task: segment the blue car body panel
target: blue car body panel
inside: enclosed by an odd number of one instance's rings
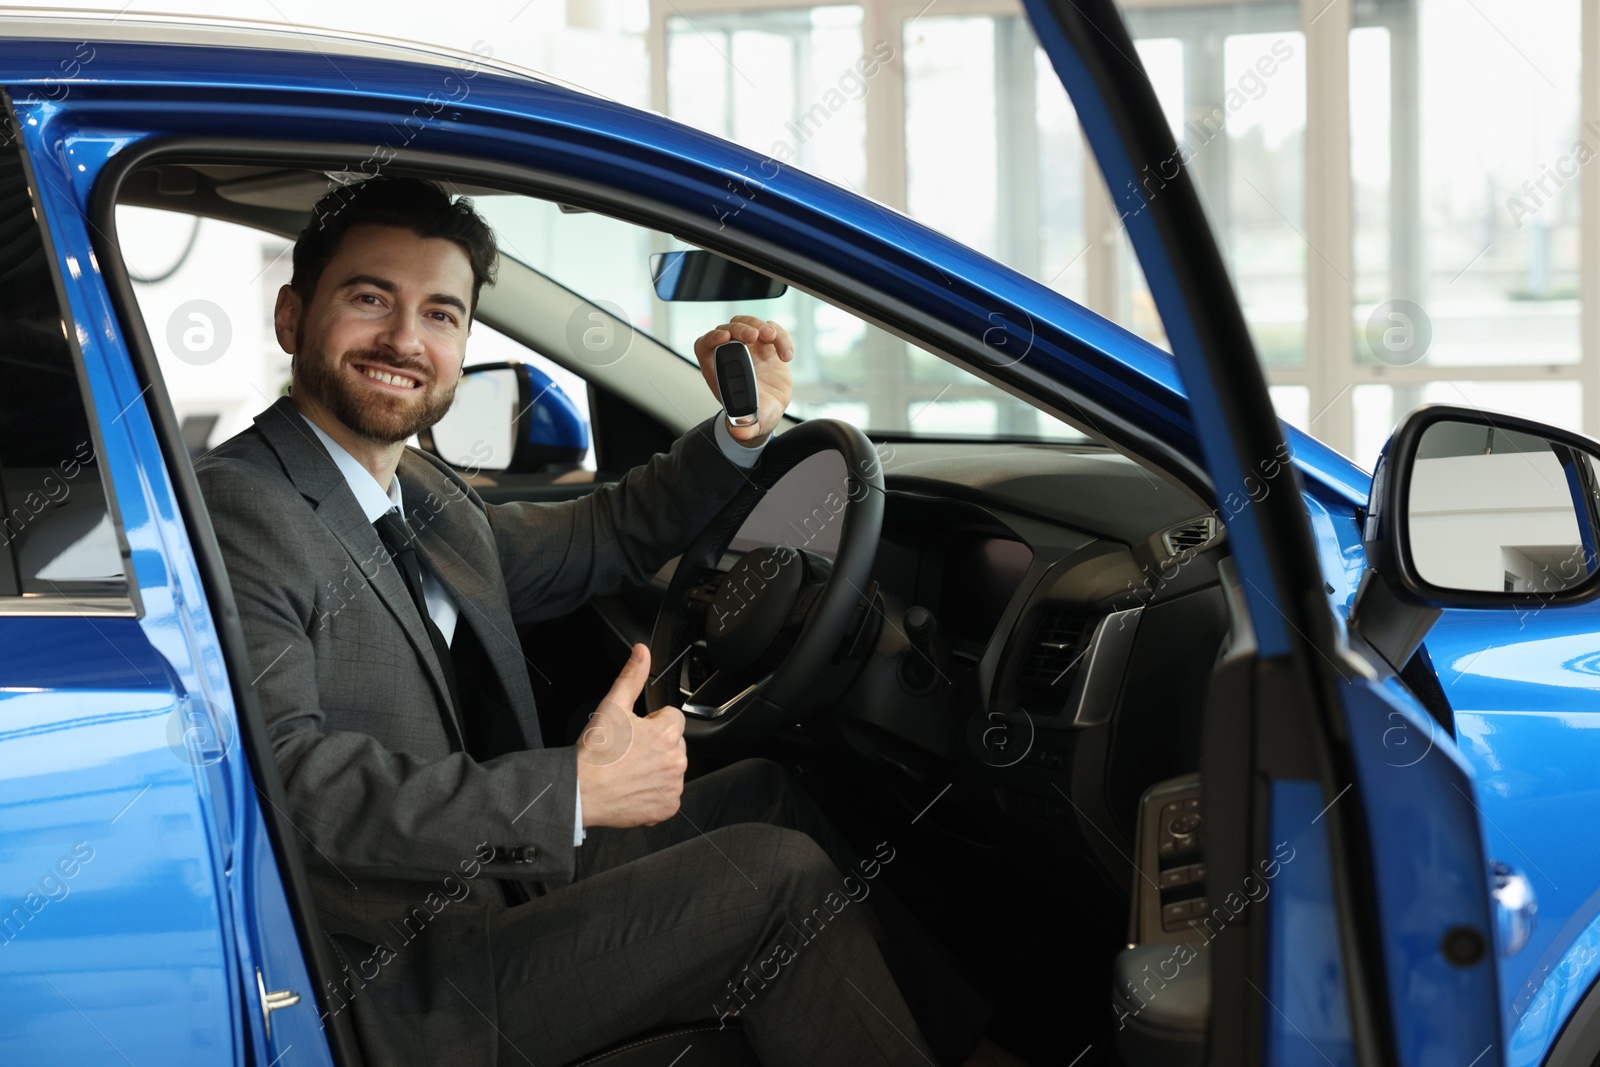
[[[6,1004],[6,1023],[0,1030],[0,1060],[26,1063],[48,1048],[68,1062],[109,1062],[121,1054],[136,1062],[207,1063],[236,1059],[235,932],[218,871],[226,845],[213,831],[229,822],[211,807],[216,795],[197,767],[175,755],[168,741],[169,727],[182,721],[184,688],[138,624],[129,619],[57,619],[0,621],[0,646],[6,649],[0,708],[0,812],[5,831],[5,933],[0,958],[0,996]]]
[[[1441,679],[1456,707],[1459,742],[1477,772],[1478,794],[1493,855],[1522,869],[1538,893],[1539,920],[1524,951],[1501,965],[1512,1064],[1539,1064],[1578,1000],[1600,977],[1600,890],[1594,874],[1595,850],[1583,841],[1588,815],[1600,807],[1600,785],[1593,771],[1600,763],[1600,649],[1592,610],[1531,612],[1507,628],[1495,646],[1484,648],[1479,621],[1466,612],[1447,612],[1427,638]]]
[[[518,80],[489,71],[291,52],[96,43],[81,76],[64,87],[53,79],[78,42],[9,40],[0,51],[0,77],[14,100],[67,291],[144,614],[137,620],[0,620],[0,801],[11,829],[0,855],[0,885],[27,886],[80,839],[95,846],[64,898],[41,909],[15,944],[0,949],[0,992],[31,1021],[25,1032],[0,1032],[0,1059],[70,1031],[86,1057],[120,1035],[136,1046],[161,1005],[185,1005],[156,1057],[167,1063],[242,1061],[247,1040],[263,1064],[292,1044],[299,1062],[327,1062],[312,1005],[274,1013],[270,1043],[261,1024],[254,969],[271,987],[310,991],[246,766],[229,740],[239,732],[215,629],[140,387],[92,254],[86,217],[92,186],[109,157],[149,137],[185,135],[370,145],[374,154],[348,159],[351,169],[381,170],[382,149],[419,149],[526,166],[576,186],[603,180],[622,193],[765,239],[794,256],[873,281],[932,321],[983,340],[1001,367],[1025,355],[1032,372],[1067,384],[1103,412],[1184,456],[1220,455],[1215,396],[1202,381],[1191,404],[1173,357],[1050,290],[896,213],[804,173],[672,121],[552,85]],[[1505,612],[1448,612],[1428,642],[1459,717],[1460,747],[1443,737],[1428,772],[1393,780],[1400,819],[1375,862],[1401,885],[1433,876],[1447,881],[1451,904],[1483,921],[1483,871],[1462,880],[1462,842],[1514,863],[1523,849],[1542,902],[1534,943],[1504,966],[1499,1024],[1538,1060],[1596,971],[1598,861],[1576,842],[1600,736],[1589,723],[1600,673],[1593,638],[1600,610],[1590,607],[1521,620]],[[1370,478],[1326,446],[1292,429],[1288,434],[1333,608],[1346,612],[1364,565],[1359,523]],[[1394,715],[1418,738],[1430,723],[1403,693],[1353,683],[1350,710],[1374,731],[1362,788],[1384,789],[1392,779]],[[1439,1005],[1471,1002],[1484,991],[1459,989],[1433,970],[1434,946],[1417,943],[1400,915],[1389,962]],[[1264,650],[1286,645],[1259,588],[1251,607]],[[108,937],[145,969],[94,977]],[[1245,574],[1261,556],[1245,518],[1229,526]],[[111,875],[121,832],[159,847]],[[202,725],[214,747],[167,740],[173,723]],[[1109,141],[1078,86],[1073,95],[1098,149]],[[139,939],[171,932],[184,950],[138,953]],[[52,753],[48,774],[18,760],[42,746]],[[1479,1018],[1462,1028],[1459,1052],[1486,1034]],[[1154,290],[1167,284],[1158,260],[1142,254]],[[148,784],[147,793],[112,825],[119,806]],[[1180,354],[1189,340],[1175,320],[1167,325]],[[1222,497],[1217,510],[1230,520],[1246,512]],[[1411,856],[1419,841],[1438,846],[1427,858]],[[1216,483],[1239,484],[1248,472],[1229,471]]]
[[[1269,987],[1265,996],[1277,1008],[1266,1017],[1265,1060],[1276,1067],[1313,1067],[1322,1062],[1334,1067],[1354,1067],[1358,1063],[1341,975],[1335,906],[1330,892],[1332,863],[1325,828],[1316,820],[1324,803],[1318,783],[1309,781],[1285,781],[1274,784],[1272,805],[1271,858],[1261,864],[1257,885],[1241,887],[1245,899],[1268,908]]]

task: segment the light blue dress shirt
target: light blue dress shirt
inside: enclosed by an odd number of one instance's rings
[[[373,522],[389,510],[396,509],[404,516],[401,486],[398,477],[392,477],[387,489],[345,449],[308,418],[304,420],[321,442],[341,472],[369,522]],[[452,642],[460,611],[449,593],[428,567],[421,567],[424,598],[430,617],[448,645]],[[718,417],[715,421],[714,436],[723,454],[738,467],[748,469],[756,463],[766,443],[752,447],[740,444],[729,434],[725,418]],[[581,845],[586,834],[582,824],[581,789],[578,793],[575,810],[574,847]]]

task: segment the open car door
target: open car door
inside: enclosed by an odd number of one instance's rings
[[[1366,530],[1370,569],[1348,623],[1328,603],[1300,487],[1236,295],[1180,151],[1112,0],[1026,0],[1028,15],[1074,105],[1150,284],[1188,395],[1217,509],[1234,545],[1236,607],[1232,650],[1218,668],[1208,706],[1200,781],[1146,796],[1140,842],[1152,858],[1169,846],[1171,821],[1192,812],[1205,823],[1205,907],[1154,946],[1135,944],[1118,969],[1117,1009],[1124,1057],[1137,1063],[1478,1065],[1506,1062],[1507,1019],[1497,989],[1497,960],[1524,935],[1532,911],[1524,880],[1486,854],[1472,771],[1456,746],[1397,676],[1443,605],[1556,609],[1595,594],[1593,442],[1544,427],[1467,410],[1423,410],[1402,425],[1380,464]],[[1467,584],[1421,565],[1426,465],[1510,457],[1520,452],[1557,484],[1575,534],[1568,569],[1532,587]],[[1142,873],[1157,892],[1179,874],[1158,860]],[[1452,451],[1450,436],[1476,443]]]

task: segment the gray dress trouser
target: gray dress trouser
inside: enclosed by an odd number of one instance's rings
[[[500,1062],[553,1067],[662,1025],[736,1014],[764,1067],[836,1065],[955,1065],[972,1051],[996,1008],[889,892],[880,877],[893,858],[894,842],[885,842],[874,856],[861,857],[845,842],[781,765],[751,758],[686,783],[679,814],[659,825],[627,829],[591,828],[578,852],[575,881],[499,914],[493,934],[501,1027]]]

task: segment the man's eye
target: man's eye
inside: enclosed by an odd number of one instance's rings
[[[375,294],[369,293],[358,294],[356,298],[358,302],[370,302],[374,304],[382,303]]]

